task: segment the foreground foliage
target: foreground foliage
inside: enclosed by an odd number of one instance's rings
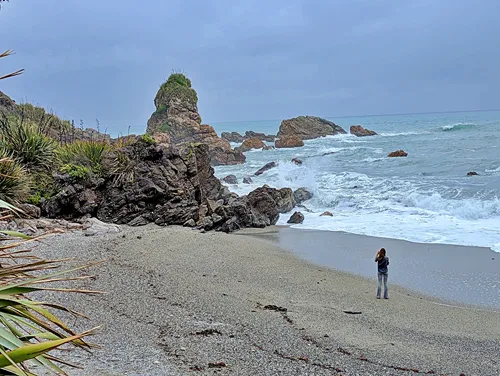
[[[0,375],[35,375],[34,366],[38,369],[44,368],[60,375],[66,375],[65,371],[60,368],[61,364],[73,366],[64,360],[50,354],[50,352],[66,344],[85,349],[90,349],[90,345],[85,342],[83,338],[93,333],[95,329],[78,334],[73,331],[55,312],[65,312],[77,316],[84,316],[65,307],[54,303],[34,300],[28,297],[30,293],[41,291],[56,291],[66,293],[73,292],[91,294],[99,293],[94,291],[48,287],[52,283],[57,282],[87,279],[91,276],[71,277],[64,277],[66,274],[84,269],[91,265],[87,265],[64,271],[55,271],[64,260],[46,260],[35,257],[27,250],[21,247],[27,243],[39,240],[38,238],[31,238],[19,233],[7,231],[0,229],[0,260],[1,264],[0,273]],[[0,200],[1,219],[5,219],[13,214],[16,210],[12,205]]]

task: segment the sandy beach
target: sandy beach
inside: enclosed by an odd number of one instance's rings
[[[315,234],[289,229],[269,228],[261,230],[247,230],[231,235],[213,232],[202,233],[185,228],[149,226],[138,228],[123,227],[120,234],[90,237],[77,233],[54,236],[38,246],[37,253],[46,257],[76,257],[75,263],[104,260],[104,264],[91,270],[97,277],[86,285],[107,292],[101,296],[59,296],[57,300],[87,314],[91,320],[78,319],[75,324],[81,330],[98,325],[104,326],[92,341],[105,347],[90,356],[83,352],[72,352],[68,357],[84,366],[85,370],[69,370],[69,375],[138,376],[207,374],[230,375],[411,375],[415,374],[466,375],[500,375],[500,311],[493,307],[446,302],[391,284],[389,300],[375,300],[375,279],[358,276],[313,263],[325,262],[323,258],[304,260],[288,250],[299,253],[304,243],[313,246]],[[371,256],[380,245],[380,239],[337,233],[335,243],[330,238],[328,250],[361,249]],[[387,245],[395,274],[400,256],[396,242]],[[440,260],[442,246],[433,248],[433,259]],[[345,260],[345,254],[339,253],[336,259]],[[448,246],[461,252],[460,247]]]

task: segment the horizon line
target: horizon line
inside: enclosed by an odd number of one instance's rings
[[[443,111],[421,112],[395,113],[372,114],[356,115],[330,116],[325,116],[324,119],[341,118],[369,117],[390,116],[415,115],[445,114],[448,113],[458,113],[481,112],[485,112],[500,111],[500,109],[475,109],[473,110],[461,110]],[[225,123],[246,122],[269,121],[282,121],[282,119],[260,119],[258,120],[238,120],[216,121],[208,121],[207,124],[220,124]],[[315,116],[313,115],[304,115],[307,116]]]

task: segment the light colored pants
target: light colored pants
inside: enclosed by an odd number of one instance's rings
[[[380,273],[379,271],[378,276],[378,283],[377,294],[377,298],[380,298],[381,296],[382,281],[383,279],[384,287],[384,299],[388,299],[388,273]]]

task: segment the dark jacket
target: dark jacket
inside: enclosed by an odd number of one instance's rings
[[[378,272],[381,273],[388,273],[389,259],[386,255],[384,258],[376,260],[378,263]]]

